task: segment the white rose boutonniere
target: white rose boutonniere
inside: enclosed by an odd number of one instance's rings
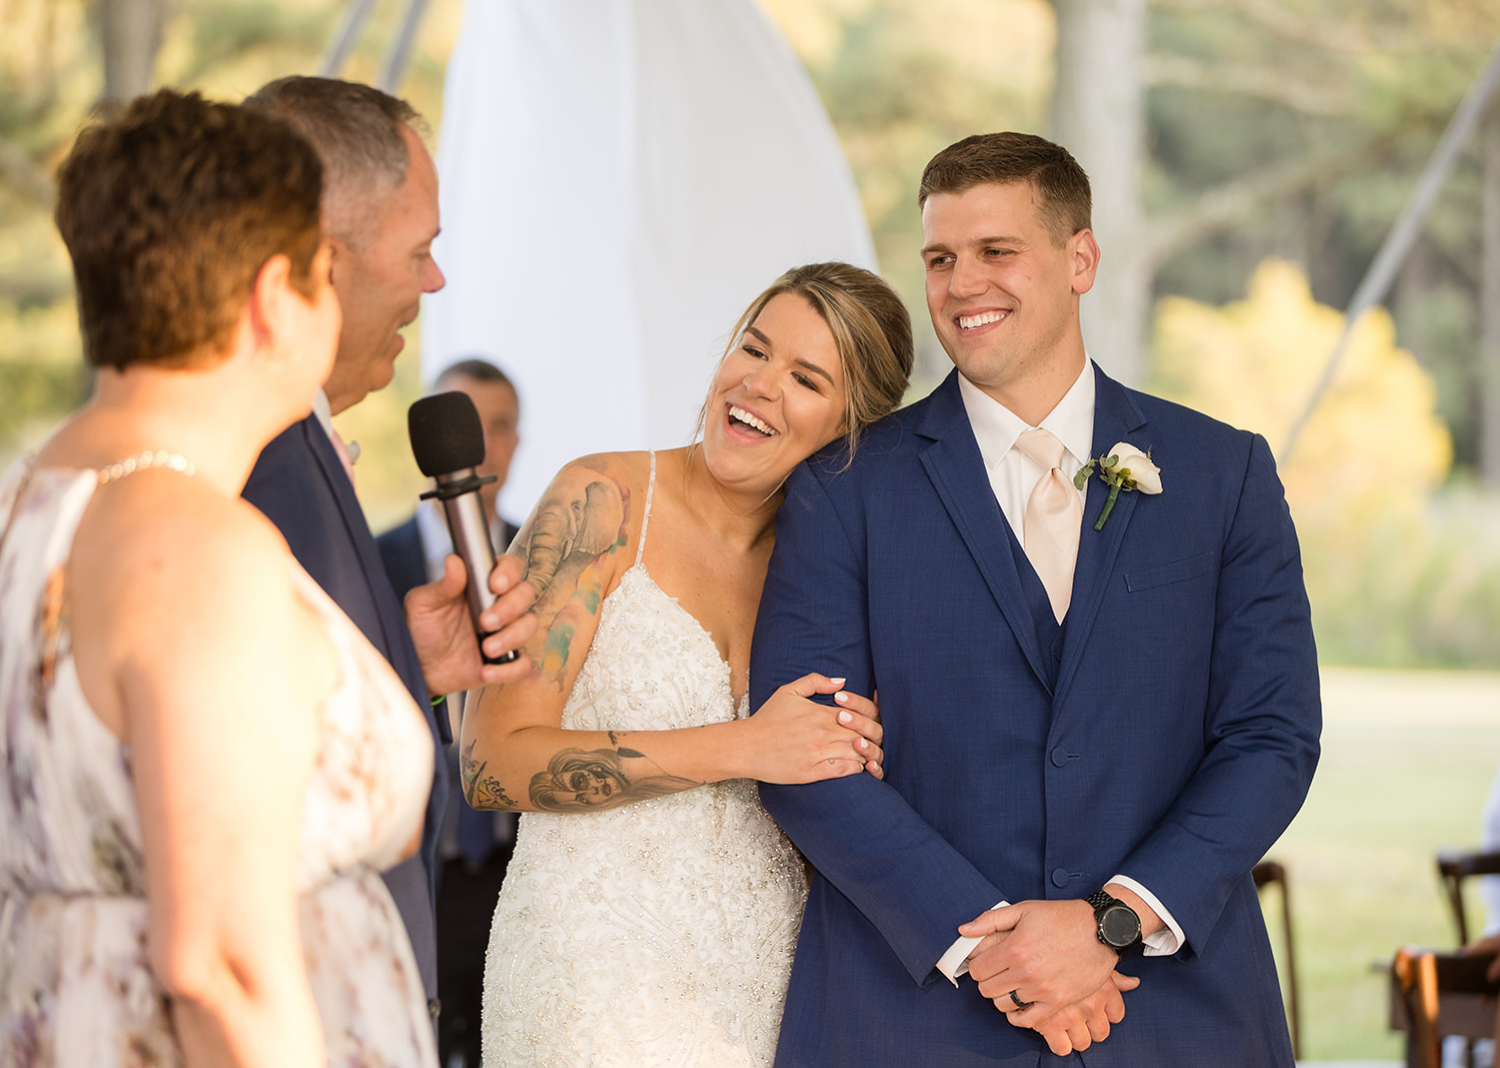
[[[1145,452],[1124,441],[1116,444],[1109,453],[1085,464],[1075,476],[1075,487],[1081,490],[1090,474],[1097,470],[1098,475],[1110,488],[1108,497],[1094,528],[1097,532],[1102,529],[1114,506],[1119,492],[1136,490],[1149,495],[1161,494],[1162,488],[1159,468],[1151,461],[1149,449]]]

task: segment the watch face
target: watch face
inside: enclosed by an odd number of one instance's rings
[[[1099,921],[1100,931],[1103,938],[1109,945],[1119,948],[1132,944],[1140,935],[1140,922],[1134,911],[1122,904],[1106,909]]]

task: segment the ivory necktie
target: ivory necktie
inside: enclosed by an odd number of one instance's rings
[[[1014,446],[1045,471],[1028,499],[1023,522],[1024,549],[1046,591],[1056,619],[1061,623],[1069,606],[1082,522],[1082,507],[1078,492],[1060,467],[1065,450],[1063,444],[1051,433],[1043,429],[1031,429],[1021,433]]]

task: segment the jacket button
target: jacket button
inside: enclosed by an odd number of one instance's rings
[[[1064,747],[1059,746],[1053,749],[1050,754],[1050,761],[1053,766],[1060,768],[1065,766],[1070,758],[1070,755]]]
[[[1064,888],[1070,883],[1070,874],[1065,868],[1055,868],[1050,875],[1050,879],[1053,885],[1059,889]]]

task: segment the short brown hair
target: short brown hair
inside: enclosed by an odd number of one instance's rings
[[[310,270],[320,242],[319,201],[322,169],[313,150],[282,121],[233,105],[207,101],[198,94],[163,90],[134,100],[117,117],[85,127],[59,170],[55,221],[72,259],[85,355],[91,365],[121,370],[138,363],[167,367],[186,367],[205,348],[223,351],[260,268],[277,253],[289,256],[293,284],[307,296],[315,290]]]
[[[408,126],[420,132],[422,119],[410,103],[362,83],[311,76],[289,76],[270,82],[246,99],[245,106],[269,112],[285,120],[313,146],[323,163],[325,226],[347,241],[358,239],[366,213],[349,214],[350,202],[403,183],[411,157],[401,129]],[[331,203],[344,210],[328,211]]]
[[[1091,228],[1091,191],[1087,175],[1068,150],[1039,136],[1012,131],[969,136],[942,150],[926,165],[917,194],[920,208],[932,194],[960,194],[980,184],[1028,183],[1039,197],[1039,212],[1058,248],[1079,231]]]
[[[435,384],[453,376],[461,376],[483,384],[499,383],[509,388],[519,397],[518,391],[510,377],[491,361],[477,356],[470,356],[458,360],[445,367],[434,379]]]
[[[834,261],[806,265],[789,269],[751,303],[734,327],[726,356],[771,300],[785,292],[802,296],[829,326],[839,354],[845,382],[845,408],[843,438],[851,459],[862,429],[894,410],[903,398],[914,364],[914,346],[908,313],[900,298],[879,275],[847,263]],[[700,414],[700,430],[707,415]]]

